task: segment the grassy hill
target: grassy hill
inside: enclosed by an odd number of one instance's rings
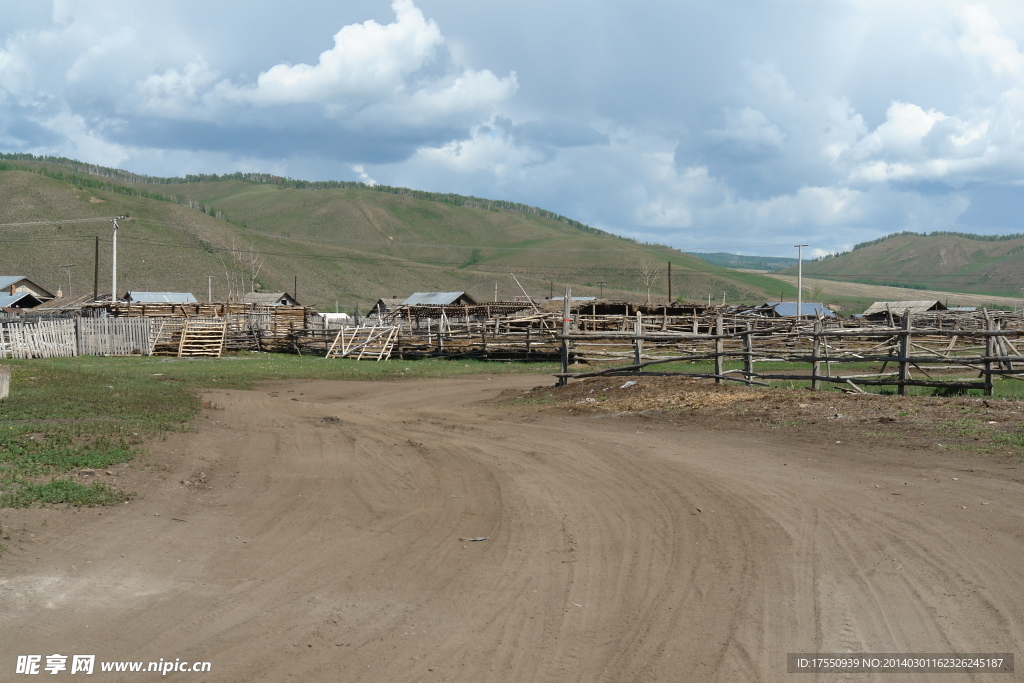
[[[804,264],[804,275],[817,278],[912,288],[1020,297],[1020,289],[1024,284],[1024,235],[990,236],[937,232],[929,234],[901,233],[859,245],[849,252]],[[783,272],[793,275],[797,269],[791,268]]]
[[[646,298],[644,264],[657,268],[651,298],[663,301],[667,295],[665,267],[673,262],[673,297],[720,300],[724,289],[730,302],[796,297],[793,288],[760,275],[732,271],[664,246],[639,244],[540,209],[506,202],[349,183],[309,183],[259,174],[160,179],[63,159],[0,155],[0,229],[6,245],[0,253],[0,274],[25,274],[49,288],[68,287],[65,265],[73,263],[71,294],[92,290],[94,236],[100,235],[100,292],[110,291],[110,216],[129,215],[120,224],[118,244],[118,290],[191,291],[204,300],[211,275],[214,300],[227,298],[229,282],[254,280],[265,290],[292,290],[297,277],[299,300],[323,309],[365,307],[381,296],[400,295],[417,290],[465,290],[479,300],[492,300],[496,282],[500,299],[522,294],[509,273],[514,273],[531,295],[542,297],[569,284],[575,295],[597,295],[603,284],[606,297]]]
[[[693,252],[694,256],[713,264],[731,268],[770,271],[778,271],[797,265],[797,259],[789,257],[755,256],[742,255],[720,252],[697,253]]]

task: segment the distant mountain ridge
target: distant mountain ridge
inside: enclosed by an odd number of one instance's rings
[[[323,307],[366,305],[380,297],[422,291],[466,291],[479,300],[492,300],[497,285],[499,299],[523,295],[510,273],[534,296],[546,296],[570,285],[576,295],[599,295],[645,300],[664,301],[668,295],[667,264],[673,262],[672,297],[701,301],[725,291],[729,301],[753,302],[778,296],[778,282],[756,274],[731,271],[662,245],[639,244],[551,212],[516,203],[345,182],[308,183],[262,174],[198,175],[175,179],[162,179],[60,158],[1,155],[0,160],[0,224],[6,248],[0,251],[0,271],[31,275],[43,285],[61,285],[76,295],[92,289],[91,270],[94,236],[100,236],[100,292],[109,292],[110,216],[128,215],[118,231],[119,290],[191,291],[204,300],[208,289],[216,301],[254,285],[266,291],[292,291],[297,284],[299,301]]]
[[[458,206],[490,210],[510,210],[556,220],[584,232],[601,235],[636,243],[635,239],[619,236],[550,211],[521,203],[480,198],[452,193],[439,193],[379,184],[369,184],[358,181],[305,181],[272,174],[253,172],[237,172],[229,174],[188,174],[183,177],[158,177],[90,164],[62,157],[40,156],[13,153],[9,154],[0,153],[0,161],[31,161],[66,167],[77,173],[119,180],[134,185],[143,184],[166,185],[236,181],[274,185],[282,188],[318,190],[356,188],[406,196]],[[164,201],[176,201],[178,197],[152,193],[143,193],[140,195]],[[59,173],[27,167],[20,167],[24,170],[32,170],[59,179],[66,179]],[[115,192],[126,186],[110,183],[101,187]],[[0,164],[0,170],[19,170],[18,166],[10,164]]]
[[[723,252],[700,253],[696,252],[687,252],[710,263],[728,268],[741,269],[762,270],[771,272],[783,270],[797,264],[797,259],[789,257],[757,256],[742,255]]]
[[[824,257],[804,263],[804,274],[813,277],[869,284],[1011,296],[1019,295],[1024,282],[1024,234],[984,235],[947,231],[920,233],[905,231],[859,244],[850,251]],[[786,273],[794,273],[796,268],[789,268]]]

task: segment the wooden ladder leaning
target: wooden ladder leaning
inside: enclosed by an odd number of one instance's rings
[[[218,357],[222,355],[226,336],[227,322],[209,321],[196,321],[190,320],[185,322],[182,329],[178,352],[178,357],[189,356],[201,356]]]

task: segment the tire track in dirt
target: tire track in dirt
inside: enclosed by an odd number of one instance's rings
[[[8,552],[0,566],[0,667],[16,653],[94,652],[103,659],[212,661],[216,681],[489,681],[682,681],[787,680],[785,654],[800,651],[1013,651],[1022,633],[1019,484],[981,466],[970,476],[949,477],[950,455],[915,466],[897,459],[840,450],[829,442],[793,443],[778,434],[712,432],[629,417],[584,417],[515,411],[486,403],[504,387],[536,384],[536,378],[482,378],[386,383],[295,382],[253,392],[212,392],[217,410],[205,411],[194,433],[154,445],[155,458],[173,471],[135,503],[82,521],[71,534],[53,532],[28,552]],[[208,474],[209,489],[194,490],[177,482],[199,467]]]

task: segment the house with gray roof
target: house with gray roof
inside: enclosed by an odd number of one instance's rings
[[[936,300],[909,300],[905,301],[876,301],[864,311],[863,317],[883,317],[890,314],[899,317],[906,312],[913,314],[919,314],[934,311],[941,311],[946,310],[946,306],[940,301]]]
[[[19,309],[29,309],[56,297],[53,293],[38,285],[24,276],[18,275],[16,276],[0,276],[0,308]]]
[[[124,300],[130,303],[138,303],[142,304],[157,303],[172,303],[176,304],[189,303],[198,303],[196,298],[193,294],[185,292],[155,292],[129,291],[124,295]]]
[[[440,306],[461,305],[475,305],[476,303],[474,299],[464,292],[416,292],[403,301],[403,305],[409,306],[432,305]]]

